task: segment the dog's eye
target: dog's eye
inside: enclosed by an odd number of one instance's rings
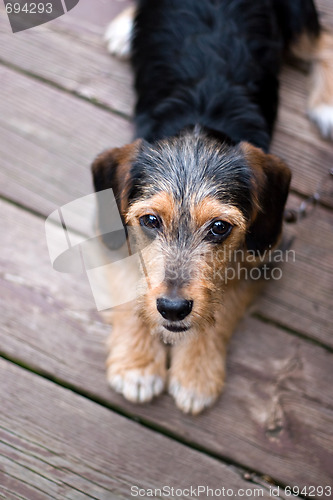
[[[158,229],[161,227],[161,223],[160,219],[156,216],[151,214],[148,214],[143,216],[139,219],[141,226],[142,226],[148,229]]]
[[[220,242],[224,239],[229,235],[231,231],[233,226],[229,223],[225,221],[219,220],[215,220],[211,225],[207,234],[206,239],[213,242]]]

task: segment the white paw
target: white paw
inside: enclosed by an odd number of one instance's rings
[[[131,39],[134,19],[133,18],[134,15],[133,8],[127,9],[113,20],[108,26],[104,38],[107,43],[107,48],[110,53],[115,56],[121,59],[127,59],[130,57],[131,49]]]
[[[153,397],[161,394],[164,388],[165,380],[159,375],[146,374],[140,370],[130,370],[126,371],[121,374],[113,374],[110,369],[107,376],[109,385],[117,392],[120,393],[131,402],[142,403],[151,401]]]
[[[308,111],[309,118],[318,126],[323,137],[333,140],[333,105],[322,104],[313,108]]]
[[[217,397],[216,395],[202,394],[198,393],[194,390],[183,387],[176,379],[171,379],[169,385],[168,392],[174,397],[177,407],[186,413],[190,413],[196,415],[203,411],[206,408],[210,407],[215,401]]]

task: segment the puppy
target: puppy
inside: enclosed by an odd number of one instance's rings
[[[132,35],[131,54],[137,97],[135,120],[137,140],[133,144],[103,152],[94,162],[92,169],[96,192],[112,188],[125,228],[134,234],[137,247],[146,256],[141,261],[141,277],[132,283],[138,290],[137,298],[126,306],[113,309],[107,376],[110,386],[133,402],[149,401],[167,387],[181,410],[195,414],[212,405],[224,386],[226,349],[230,336],[254,295],[253,281],[235,271],[240,263],[249,269],[262,259],[264,253],[278,245],[291,174],[283,160],[268,153],[278,106],[278,77],[283,55],[288,51],[312,63],[313,85],[309,101],[309,113],[326,136],[333,136],[333,45],[331,35],[322,31],[312,0],[181,0],[142,0],[137,3]],[[103,226],[109,217],[104,208],[99,206],[99,230],[105,243],[112,247],[123,244],[105,236]],[[121,293],[123,279],[112,277],[111,285],[115,293]],[[129,40],[128,28],[133,11],[128,11],[124,42]],[[118,51],[127,52],[120,40],[117,29]],[[112,39],[112,28],[108,29],[108,40]]]

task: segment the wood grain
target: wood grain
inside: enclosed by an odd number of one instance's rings
[[[246,489],[261,488],[265,500],[269,498],[268,485],[258,486],[244,480],[240,470],[223,464],[157,433],[149,430],[69,391],[24,370],[6,361],[0,360],[0,389],[3,395],[2,402],[7,411],[0,414],[0,491],[8,500],[14,495],[30,500],[59,499],[63,498],[77,500],[91,499],[106,500],[131,498],[131,486],[142,488],[161,488],[165,485],[176,488],[187,488],[191,486],[206,485],[215,489],[223,485],[237,492],[239,488]],[[162,498],[157,494],[154,498]],[[144,498],[150,498],[148,493]],[[188,497],[195,498],[195,494]]]
[[[132,75],[129,65],[110,56],[107,52],[103,42],[103,31],[94,27],[89,28],[88,23],[76,20],[72,21],[72,17],[67,16],[60,18],[55,22],[22,32],[18,35],[12,35],[4,9],[0,5],[0,34],[2,42],[0,46],[0,60],[7,64],[13,65],[35,76],[92,101],[129,116],[132,112],[134,99],[132,88]],[[79,28],[79,32],[75,31]]]
[[[146,406],[132,405],[107,388],[104,372],[105,350],[104,344],[110,327],[102,324],[95,311],[85,277],[58,274],[51,269],[43,236],[43,221],[13,206],[1,202],[1,210],[4,220],[1,285],[3,298],[2,311],[3,327],[0,333],[0,343],[3,354],[55,379],[88,396],[114,406],[129,415],[141,418],[183,440],[201,447],[250,469],[254,467],[260,473],[273,476],[275,480],[285,484],[332,484],[333,443],[332,354],[322,348],[248,316],[241,324],[231,342],[226,390],[216,406],[198,418],[181,415],[168,395]]]
[[[60,206],[77,198],[93,192],[90,169],[90,165],[97,153],[105,149],[131,140],[132,133],[130,124],[125,120],[77,99],[56,89],[0,66],[1,89],[0,112],[0,128],[1,140],[0,147],[1,165],[0,176],[1,194],[45,216]],[[84,232],[87,221],[83,220],[77,230]]]
[[[272,279],[268,282],[260,299],[254,305],[253,310],[263,316],[297,332],[317,340],[333,349],[333,315],[332,308],[333,286],[333,258],[332,254],[333,242],[333,213],[317,206],[314,210],[310,208],[308,216],[296,224],[285,224],[284,235],[284,240],[290,252],[282,258],[289,261],[283,263],[281,267],[282,278],[277,280]],[[301,201],[297,196],[290,196],[287,205],[290,209],[299,208]],[[275,276],[280,277],[279,272]]]

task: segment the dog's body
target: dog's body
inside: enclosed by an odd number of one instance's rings
[[[176,135],[183,128],[196,124],[224,133],[236,143],[244,140],[267,151],[277,111],[278,95],[278,77],[284,51],[292,41],[305,30],[314,37],[319,34],[319,24],[311,1],[293,0],[259,0],[252,2],[245,0],[157,0],[140,2],[134,32],[132,57],[138,101],[136,109],[136,119],[137,135],[150,141]],[[291,17],[291,10],[284,12],[289,5],[300,4]]]
[[[137,141],[131,145],[105,152],[96,159],[93,169],[96,192],[112,187],[125,225],[136,230],[140,244],[149,248],[149,257],[145,264],[145,276],[149,276],[149,289],[125,310],[115,310],[108,363],[108,379],[112,387],[134,401],[147,401],[162,391],[166,383],[178,406],[185,411],[195,413],[212,404],[223,388],[226,347],[230,335],[253,295],[252,281],[235,277],[227,282],[225,273],[236,265],[232,257],[237,251],[258,256],[278,243],[290,179],[289,169],[277,157],[267,154],[276,115],[278,98],[278,75],[283,55],[288,49],[304,59],[314,60],[319,54],[330,55],[331,37],[324,40],[312,0],[171,0],[142,0],[138,2],[132,46],[132,57],[137,95],[136,120]],[[312,71],[319,74],[311,100],[312,111],[326,105],[325,130],[332,134],[330,108],[333,101],[330,84],[333,66],[323,73],[320,61]],[[170,369],[167,377],[167,351],[160,338],[172,344]],[[322,126],[322,113],[313,118]]]

